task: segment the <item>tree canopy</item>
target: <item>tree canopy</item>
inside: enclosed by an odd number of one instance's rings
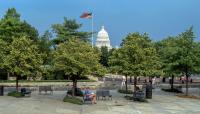
[[[194,41],[195,40],[195,36],[193,32],[193,28],[191,26],[189,29],[175,37],[170,37],[157,43],[158,49],[159,54],[161,59],[163,63],[163,69],[165,73],[165,74],[179,76],[186,76],[187,79],[186,84],[188,83],[188,78],[191,74],[198,73],[200,72],[200,50],[199,43]],[[188,91],[186,91],[186,94],[188,94]]]
[[[114,51],[114,49],[110,49],[110,50],[105,46],[104,46],[100,48],[101,53],[100,58],[100,62],[103,66],[108,68],[109,66],[108,60],[110,56],[111,56],[113,51]]]
[[[12,42],[13,38],[17,38],[21,36],[22,34],[27,36],[27,38],[31,38],[29,39],[36,41],[38,40],[38,31],[33,27],[25,21],[21,21],[20,18],[20,14],[18,13],[17,12],[15,8],[10,8],[10,10],[9,8],[4,16],[0,21],[0,39],[2,39],[7,42]]]
[[[70,76],[70,77],[73,82],[74,88],[76,87],[77,79],[83,76],[93,74],[98,74],[102,75],[103,68],[99,62],[100,56],[98,52],[87,43],[78,39],[74,39],[72,38],[65,42],[58,45],[55,51],[53,51],[54,62],[54,66],[56,70],[64,71],[65,75]]]
[[[56,38],[52,39],[54,40],[52,41],[54,45],[56,45],[60,43],[62,43],[69,40],[69,39],[74,38],[78,38],[82,40],[82,41],[86,41],[86,42],[90,41],[89,38],[91,33],[86,32],[82,32],[78,30],[82,27],[82,25],[77,23],[75,20],[66,18],[65,16],[64,18],[64,22],[61,24],[53,24],[52,27],[54,34],[55,32]]]
[[[64,71],[66,75],[75,76],[84,76],[84,75],[93,73],[99,69],[101,65],[99,63],[99,53],[89,45],[89,44],[79,40],[80,39],[71,39],[67,42],[61,43],[53,53],[54,59],[54,65],[56,69]]]
[[[147,34],[131,33],[133,34],[129,34],[123,41],[120,48],[113,52],[113,54],[110,59],[110,63],[113,67],[118,69],[119,72],[126,75],[141,76],[147,76],[155,74],[159,72],[160,70],[160,63],[157,55],[156,50],[153,45]]]
[[[126,92],[127,90],[127,76],[134,76],[134,85],[135,89],[133,90],[136,90],[137,78],[137,76],[153,76],[157,75],[162,71],[160,67],[161,66],[160,63],[156,50],[153,44],[146,33],[145,34],[133,33],[131,34],[129,34],[123,41],[120,48],[114,51],[112,57],[111,55],[110,60],[109,62],[111,66],[111,70],[112,69],[117,72],[126,76]]]
[[[11,43],[8,47],[9,52],[8,53],[4,59],[4,64],[3,62],[4,68],[5,68],[9,71],[15,75],[24,76],[34,76],[38,73],[40,73],[37,71],[41,71],[40,69],[43,63],[43,57],[44,55],[39,53],[39,51],[38,46],[33,43],[33,41],[27,38],[25,37],[27,36],[23,36],[18,38],[13,39],[12,43]]]

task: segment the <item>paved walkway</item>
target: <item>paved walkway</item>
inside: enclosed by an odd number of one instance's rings
[[[158,90],[154,90],[153,99],[149,100],[149,103],[141,103],[137,102],[127,101],[123,98],[123,95],[118,93],[115,91],[110,91],[113,95],[113,99],[112,101],[108,100],[104,101],[101,100],[96,103],[98,104],[92,105],[88,104],[84,105],[81,106],[62,102],[62,100],[65,94],[65,92],[61,91],[57,91],[52,95],[40,95],[36,92],[33,93],[31,97],[21,98],[16,98],[5,96],[0,96],[0,114],[200,114],[200,100],[187,99],[179,98],[171,94],[163,92],[157,89]]]

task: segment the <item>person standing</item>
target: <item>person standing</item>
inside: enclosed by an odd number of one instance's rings
[[[126,81],[126,77],[124,76],[122,76],[121,88],[123,88],[123,86],[124,86]]]
[[[155,76],[152,80],[152,85],[154,89],[156,85],[156,78]]]

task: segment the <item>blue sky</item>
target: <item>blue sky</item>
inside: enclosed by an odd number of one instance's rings
[[[157,41],[172,35],[176,35],[182,32],[192,25],[194,26],[194,30],[199,41],[200,33],[200,0],[0,0],[0,18],[4,15],[6,10],[11,7],[15,7],[20,14],[22,18],[38,29],[40,34],[41,34],[46,30],[50,28],[51,24],[62,23],[64,16],[69,18],[76,19],[78,22],[83,24],[82,30],[87,31],[91,31],[91,24],[90,20],[80,19],[79,16],[85,11],[89,11],[93,12],[94,16],[94,30],[98,32],[103,24],[109,33],[112,46],[120,45],[121,41],[128,33],[135,32],[140,32],[142,33],[147,32],[153,40]]]

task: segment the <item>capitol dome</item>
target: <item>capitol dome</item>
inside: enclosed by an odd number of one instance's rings
[[[97,37],[97,38],[101,39],[105,39],[109,40],[109,36],[107,32],[104,28],[104,26],[102,26],[102,29],[98,32]]]
[[[100,48],[104,46],[108,47],[108,49],[111,49],[112,48],[110,44],[109,36],[107,32],[104,27],[103,25],[101,29],[99,32],[98,32],[96,41],[96,45],[99,49]]]

